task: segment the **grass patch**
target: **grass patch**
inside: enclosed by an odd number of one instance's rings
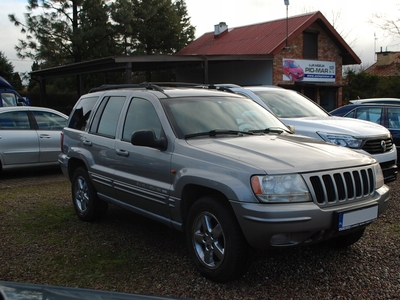
[[[97,282],[113,281],[117,284],[120,274],[143,274],[148,264],[147,260],[140,259],[143,253],[140,243],[134,243],[129,240],[129,232],[123,232],[121,239],[114,227],[116,223],[104,221],[96,223],[86,223],[79,220],[76,215],[72,204],[70,192],[70,184],[66,179],[56,182],[50,182],[45,185],[30,183],[26,183],[16,188],[5,184],[0,187],[0,217],[2,221],[0,228],[0,234],[4,248],[0,247],[0,261],[2,265],[0,272],[0,278],[4,280],[35,282],[36,278],[46,278],[45,282],[51,282],[56,285],[95,286]],[[3,254],[2,249],[7,249]]]

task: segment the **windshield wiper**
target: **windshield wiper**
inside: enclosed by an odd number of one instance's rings
[[[217,135],[230,134],[241,136],[246,135],[254,135],[254,131],[241,131],[235,130],[219,129],[215,129],[207,132],[201,132],[189,134],[185,135],[185,138],[189,138],[203,136],[209,136],[213,137]]]
[[[277,127],[272,127],[268,128],[259,130],[252,130],[249,132],[256,133],[276,133],[280,134],[285,131],[283,128]]]

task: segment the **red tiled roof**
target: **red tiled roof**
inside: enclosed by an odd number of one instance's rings
[[[289,43],[315,22],[322,26],[327,32],[331,39],[342,49],[343,54],[343,64],[358,64],[362,62],[332,26],[320,12],[315,12],[307,14],[291,17],[287,20],[286,18],[262,23],[232,28],[227,28],[228,32],[224,32],[216,37],[213,32],[206,33],[191,43],[177,54],[182,55],[275,55],[281,51],[286,45],[286,25],[288,22],[288,41]]]
[[[399,76],[400,74],[400,66],[396,63],[392,62],[392,63],[388,65],[380,66],[375,64],[365,70],[366,73],[372,74],[380,76]]]
[[[393,76],[400,76],[400,52],[399,52],[395,55],[393,60],[386,64],[379,63],[379,61],[375,63],[369,67],[365,70],[366,73],[375,75],[388,77]]]

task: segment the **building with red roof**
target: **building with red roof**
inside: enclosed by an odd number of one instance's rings
[[[182,81],[212,83],[232,83],[240,85],[275,85],[299,91],[315,101],[328,110],[341,106],[342,102],[342,65],[360,64],[361,60],[333,27],[319,11],[287,18],[233,28],[229,28],[227,24],[222,22],[214,26],[214,31],[206,33],[191,43],[176,55],[181,56],[195,56],[203,59],[202,67],[196,69],[190,68],[177,70],[177,81]]]
[[[400,76],[400,52],[387,52],[389,51],[384,52],[380,52],[376,53],[377,57],[377,61],[372,65],[365,70],[366,73],[380,76],[385,77]]]

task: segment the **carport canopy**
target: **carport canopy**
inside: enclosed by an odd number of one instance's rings
[[[46,94],[45,85],[45,79],[69,76],[76,76],[80,80],[77,89],[79,95],[83,94],[83,83],[81,75],[95,73],[103,73],[117,71],[125,72],[125,83],[129,84],[132,83],[132,72],[145,71],[165,70],[185,68],[203,68],[203,83],[208,83],[208,65],[209,61],[227,61],[260,60],[273,60],[273,55],[133,55],[131,56],[116,56],[77,63],[35,71],[29,73],[31,77],[36,79],[40,84],[41,95]]]

